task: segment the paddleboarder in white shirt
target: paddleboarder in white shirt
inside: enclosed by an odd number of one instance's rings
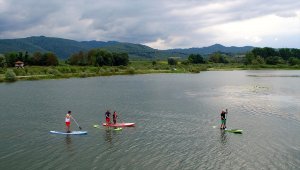
[[[71,120],[72,116],[71,115],[71,111],[67,111],[69,112],[66,114],[65,120],[66,128],[66,132],[68,133],[72,132],[70,130]]]

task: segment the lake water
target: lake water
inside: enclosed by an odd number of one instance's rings
[[[124,169],[148,170],[199,169],[300,169],[300,71],[210,71],[197,74],[159,74],[68,79],[58,80],[22,81],[0,84],[0,170],[19,169]],[[83,129],[88,131],[88,135],[82,136],[67,136],[50,134],[49,130],[64,130],[64,116],[68,110],[72,110],[73,115]],[[121,122],[135,122],[137,127],[125,128],[121,131],[116,131],[103,127],[93,129],[93,124],[99,124],[103,122],[106,109],[116,110],[119,114]],[[243,134],[225,133],[219,129],[220,121],[220,111],[225,108],[229,109],[227,127],[243,129]],[[78,130],[77,126],[72,122],[72,130]]]

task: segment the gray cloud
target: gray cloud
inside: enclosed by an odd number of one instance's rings
[[[269,1],[255,0],[250,1],[242,0],[215,0],[211,1],[197,0],[167,0],[163,1],[157,0],[148,1],[138,0],[118,0],[114,1],[94,0],[82,0],[62,1],[56,0],[48,1],[26,0],[21,1],[13,0],[0,0],[0,38],[16,38],[37,35],[53,36],[78,40],[100,40],[104,41],[113,40],[136,43],[146,43],[150,44],[162,39],[166,47],[178,48],[183,47],[206,46],[221,40],[220,34],[211,29],[223,24],[245,21],[251,19],[258,19],[265,16],[272,15],[278,16],[282,18],[297,18],[299,23],[300,11],[300,1],[296,0],[286,0],[288,1],[274,0]],[[245,40],[238,44],[250,45]],[[231,41],[223,39],[223,43],[229,41],[228,46]],[[291,42],[298,42],[299,48],[299,41],[291,40]]]

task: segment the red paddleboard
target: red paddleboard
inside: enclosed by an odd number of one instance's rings
[[[135,123],[118,123],[114,124],[112,123],[108,124],[106,123],[101,124],[104,126],[115,127],[131,127],[135,126]]]

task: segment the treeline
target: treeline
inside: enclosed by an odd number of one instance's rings
[[[113,53],[106,51],[102,49],[93,49],[87,52],[83,52],[81,51],[78,53],[73,54],[68,60],[67,63],[71,65],[88,66],[119,66],[123,65],[124,66],[128,65],[129,61],[129,57],[127,53]]]
[[[300,49],[295,49],[285,48],[277,49],[266,47],[264,48],[255,48],[249,52],[244,55],[244,57],[218,52],[209,55],[204,57],[202,55],[198,54],[192,54],[187,57],[189,58],[181,63],[186,64],[192,63],[193,64],[218,63],[239,63],[247,65],[267,64],[272,65],[283,64],[296,65],[300,65]],[[169,64],[174,65],[174,58],[168,58]]]
[[[44,53],[38,52],[32,53],[34,54],[30,54],[27,52],[11,52],[3,55],[0,55],[0,66],[2,67],[6,66],[10,67],[14,67],[15,66],[15,62],[20,61],[24,62],[25,65],[48,66],[57,66],[59,62],[58,63],[58,58],[54,53],[48,52]]]
[[[230,63],[235,63],[237,62],[235,58],[233,57],[224,53],[219,52],[215,52],[217,53],[214,53],[204,57],[200,54],[190,54],[187,59],[187,60],[182,61],[182,64],[186,64],[184,65],[191,64],[200,64],[217,63],[225,63],[223,64]],[[171,58],[173,57],[169,58],[168,59],[168,63],[171,65],[175,65],[177,64],[176,58]]]
[[[295,65],[300,64],[300,49],[295,49],[285,48],[277,49],[266,47],[264,48],[254,48],[251,52],[247,53],[245,57],[244,64],[271,64],[269,65],[284,64]]]

